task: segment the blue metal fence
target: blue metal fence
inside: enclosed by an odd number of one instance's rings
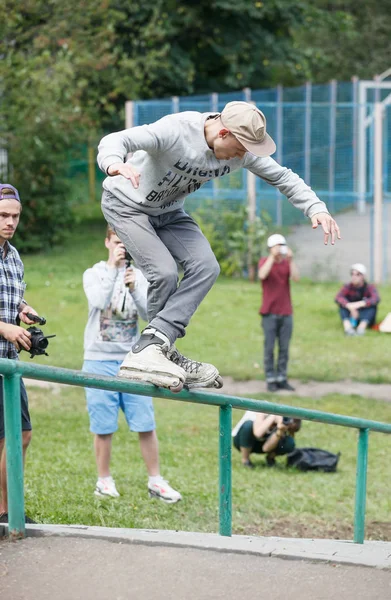
[[[227,102],[234,100],[252,100],[265,112],[268,124],[268,130],[277,143],[276,160],[298,173],[317,193],[327,204],[332,212],[338,212],[355,205],[358,200],[357,175],[357,132],[358,124],[357,81],[319,85],[308,84],[294,88],[277,88],[266,90],[246,90],[222,94],[214,94],[134,102],[134,126],[150,123],[170,113],[182,111],[221,111]],[[187,208],[191,212],[207,199],[219,199],[229,203],[245,203],[247,196],[246,174],[241,172],[232,174],[215,183],[210,182],[195,193]],[[288,225],[303,220],[301,214],[286,202],[281,200],[281,194],[257,177],[256,189],[257,201],[257,213],[266,210],[277,225]],[[384,147],[384,180],[385,192],[391,193],[390,161],[391,155],[391,106],[385,108]],[[367,187],[365,198],[367,202],[372,202],[373,190],[372,178],[373,138],[372,124],[369,124],[367,140]],[[375,90],[370,90],[368,97],[367,114],[370,114],[375,97]],[[379,99],[383,99],[388,92],[380,90]]]

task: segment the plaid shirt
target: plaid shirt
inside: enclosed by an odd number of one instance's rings
[[[365,282],[364,286],[357,288],[351,283],[344,285],[338,293],[335,299],[336,303],[343,307],[346,307],[346,304],[352,302],[361,301],[361,300],[365,301],[367,307],[372,306],[376,306],[380,302],[380,298],[376,289],[374,286]]]
[[[11,324],[16,325],[19,308],[23,300],[25,288],[25,283],[23,279],[24,273],[24,267],[17,250],[6,241],[3,247],[0,247],[0,321]],[[18,359],[18,354],[14,345],[0,335],[0,358]],[[4,251],[7,247],[6,257],[4,259]]]

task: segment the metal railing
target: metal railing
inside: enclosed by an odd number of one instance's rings
[[[176,395],[168,390],[148,384],[132,382],[111,377],[91,375],[78,371],[32,364],[0,358],[0,372],[3,376],[4,386],[4,413],[6,444],[6,456],[9,510],[9,538],[25,537],[25,528],[20,393],[20,380],[22,376],[34,379],[86,387],[157,397],[186,402],[219,406],[219,534],[225,536],[232,536],[232,483],[231,479],[232,447],[231,431],[232,427],[232,408],[280,415],[328,424],[359,429],[357,458],[354,526],[354,542],[363,544],[365,529],[366,494],[369,431],[391,434],[391,424],[274,403],[270,402],[218,394],[211,391],[183,391]]]

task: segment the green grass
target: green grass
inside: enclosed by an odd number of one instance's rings
[[[370,382],[391,382],[391,371],[389,367],[389,336],[373,331],[360,339],[344,337],[333,298],[339,288],[340,283],[314,283],[303,281],[292,286],[294,309],[294,333],[291,345],[289,371],[291,377],[303,380],[335,381],[347,378]],[[83,333],[87,316],[87,304],[82,287],[82,272],[99,260],[107,258],[103,241],[105,226],[103,221],[97,225],[91,222],[74,233],[66,246],[33,256],[24,256],[27,287],[26,298],[49,321],[43,330],[49,334],[56,333],[57,337],[50,341],[49,357],[34,358],[36,362],[71,368],[81,368],[83,353]],[[260,284],[246,281],[220,278],[196,312],[188,328],[188,335],[177,344],[186,355],[215,363],[224,375],[230,375],[237,379],[263,379],[262,354],[263,336],[258,313],[261,297]],[[385,316],[391,303],[391,287],[383,286],[379,289],[383,300],[380,305],[379,318]],[[21,353],[21,359],[30,360],[26,353]]]
[[[184,501],[175,507],[147,500],[145,468],[140,456],[136,434],[130,435],[123,420],[115,437],[112,467],[121,495],[120,500],[100,501],[92,495],[96,473],[83,390],[62,387],[59,391],[34,389],[30,393],[34,432],[26,472],[27,511],[39,521],[50,523],[79,523],[105,526],[218,531],[217,480],[218,411],[214,408],[158,399],[155,403],[163,475],[184,494]],[[344,428],[305,423],[297,439],[298,446],[314,446],[343,453],[337,474],[303,473],[284,469],[285,459],[280,459],[276,469],[269,470],[264,467],[264,458],[256,458],[257,467],[253,473],[241,467],[238,453],[234,451],[233,482],[233,526],[236,533],[335,537],[352,538],[357,432]],[[303,282],[293,286],[295,329],[291,347],[290,376],[304,380],[338,380],[346,378],[376,382],[390,382],[388,335],[372,332],[360,339],[344,339],[333,299],[340,284]],[[87,316],[87,306],[82,287],[82,272],[95,262],[107,258],[103,240],[105,225],[101,222],[76,230],[66,246],[35,256],[24,256],[28,300],[48,321],[44,332],[58,334],[49,344],[49,357],[37,357],[34,362],[79,369],[82,365],[84,328]],[[239,379],[262,378],[262,334],[258,312],[261,296],[259,284],[222,278],[218,281],[193,318],[186,337],[178,343],[184,354],[216,363],[223,374]],[[391,540],[390,510],[391,484],[389,474],[390,436],[370,434],[367,537]],[[391,422],[391,404],[361,398],[332,395],[317,401],[300,398],[283,398],[292,404]],[[390,287],[382,286],[380,318],[386,314],[391,298]],[[28,355],[22,352],[21,359],[29,361]]]
[[[63,388],[54,392],[33,388],[29,394],[34,423],[34,439],[28,454],[26,474],[26,506],[28,514],[45,523],[72,523],[116,527],[153,528],[218,532],[218,412],[217,408],[158,399],[155,403],[163,475],[183,494],[183,501],[176,506],[148,500],[145,468],[140,456],[137,434],[129,434],[125,421],[121,417],[119,431],[114,435],[112,470],[122,497],[116,500],[100,500],[93,496],[96,474],[83,390],[76,388]],[[350,536],[353,521],[357,435],[355,430],[305,422],[297,438],[297,446],[315,446],[342,453],[337,474],[303,473],[285,467],[285,458],[281,456],[275,469],[265,468],[263,456],[253,458],[258,468],[250,471],[241,467],[239,453],[233,448],[233,529],[235,533],[299,535],[317,536]],[[384,539],[391,539],[390,515],[391,481],[389,476],[390,436],[370,434],[367,512],[368,533]],[[391,404],[358,398],[333,395],[318,401],[294,398],[286,401],[301,406],[386,421],[391,421]],[[234,423],[239,419],[241,411],[234,411]],[[376,528],[376,523],[382,523],[380,533]],[[329,531],[332,524],[336,532]]]

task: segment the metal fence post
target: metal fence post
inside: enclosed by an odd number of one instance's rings
[[[227,405],[219,407],[219,533],[223,536],[232,536],[232,483],[231,479],[232,463],[231,433],[232,425],[232,405]]]
[[[277,89],[277,95],[276,118],[276,159],[280,166],[283,162],[283,86],[278,84]],[[282,194],[276,187],[277,193],[276,216],[276,226],[281,227],[283,223],[282,210]]]
[[[24,500],[23,477],[22,434],[21,425],[21,409],[20,380],[21,378],[19,374],[13,374],[11,375],[4,375],[3,381],[4,391],[4,413],[6,456],[9,527],[9,538],[13,539],[25,536],[25,523]]]
[[[383,108],[381,102],[376,102],[374,109],[374,166],[373,170],[374,174],[374,200],[373,204],[374,208],[374,281],[377,285],[382,282],[383,262],[383,244],[382,235],[383,229],[382,225],[383,213],[383,132]]]
[[[304,119],[305,117],[304,130],[304,179],[307,184],[310,185],[311,177],[311,132],[312,102],[312,86],[311,82],[306,82],[305,87],[305,112]]]
[[[355,510],[354,527],[354,542],[362,544],[364,542],[365,528],[366,495],[367,472],[368,452],[368,447],[369,429],[359,429],[357,459],[356,482]]]
[[[330,103],[329,126],[329,171],[328,175],[329,197],[330,208],[332,213],[334,212],[335,171],[336,149],[336,113],[337,91],[337,81],[334,79],[330,81],[329,87]]]
[[[134,126],[134,102],[132,101],[126,101],[125,104],[125,127],[126,129],[131,128]]]
[[[177,96],[172,96],[171,101],[172,99],[172,113],[178,113],[179,111],[179,97]]]
[[[210,109],[212,113],[216,113],[216,115],[219,111],[219,98],[218,93],[212,93],[210,96]],[[214,200],[215,201],[218,196],[218,191],[220,186],[218,178],[214,178],[212,181],[213,192],[213,196]]]
[[[96,197],[96,166],[95,168],[96,160],[96,152],[94,147],[90,141],[88,148],[88,168],[89,190],[89,199],[91,203],[95,203]]]

